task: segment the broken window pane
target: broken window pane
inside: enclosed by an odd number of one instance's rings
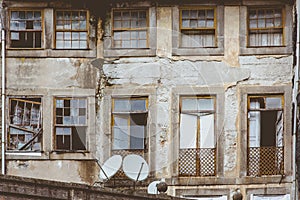
[[[10,102],[9,111],[9,122],[8,127],[9,125],[8,140],[8,150],[16,150],[37,151],[41,151],[42,145],[41,146],[42,138],[42,127],[41,104],[41,98],[11,98],[9,102]]]
[[[113,149],[144,149],[145,147],[146,130],[147,122],[147,116],[146,99],[142,98],[136,98],[132,99],[114,99],[114,104],[113,123],[114,121],[113,128]],[[122,105],[124,106],[122,109]]]
[[[42,26],[41,11],[11,11],[10,26],[9,30],[11,31],[10,37],[11,43],[10,42],[11,47],[16,48],[41,48],[42,37],[41,32],[42,34]],[[36,30],[33,33],[32,30]]]
[[[87,107],[86,99],[76,98],[61,98],[56,100],[56,107],[55,112],[56,118],[56,149],[59,150],[86,150],[86,132],[87,118],[86,105]]]

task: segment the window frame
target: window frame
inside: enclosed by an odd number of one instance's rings
[[[285,34],[284,30],[285,26],[285,10],[283,6],[273,6],[269,7],[247,7],[247,47],[250,48],[267,48],[278,47],[282,47],[286,46],[285,43]],[[268,10],[281,10],[281,23],[282,23],[281,27],[263,28],[250,28],[250,11],[252,10],[256,10],[257,12],[261,10],[265,11]],[[258,45],[250,45],[250,37],[251,31],[260,31],[275,30],[277,29],[281,29],[280,33],[282,33],[282,41],[281,45],[270,45],[272,46],[264,45],[266,46]],[[256,19],[258,20],[259,18],[257,17]]]
[[[53,45],[55,50],[88,50],[89,48],[89,32],[90,26],[89,21],[90,15],[88,10],[84,9],[55,9],[53,13],[53,19],[54,17],[53,24],[54,32],[53,41]],[[78,30],[66,29],[57,29],[57,12],[80,12],[85,12],[86,14],[86,28],[84,31],[79,29]],[[61,32],[65,33],[66,32],[77,33],[86,32],[87,36],[86,37],[86,48],[64,48],[66,47],[61,48],[57,48],[57,38],[56,34],[57,32]],[[72,47],[72,41],[74,40],[70,40]],[[63,42],[66,40],[62,40]],[[79,42],[81,41],[80,39]],[[65,20],[64,18],[63,20]]]
[[[172,40],[172,55],[181,56],[196,56],[201,55],[205,56],[224,55],[224,6],[215,4],[213,5],[187,5],[180,7],[174,7],[172,12],[173,14],[173,20],[172,25],[173,29]],[[181,10],[189,9],[190,10],[195,10],[208,9],[210,8],[214,9],[215,35],[215,47],[181,47],[181,19],[182,21],[181,14]]]
[[[266,4],[265,2],[258,2],[255,6],[249,2],[247,2],[242,6],[240,8],[240,55],[291,55],[293,51],[293,41],[292,37],[293,29],[293,17],[292,12],[293,6],[285,3],[285,2],[275,4],[271,3]],[[249,24],[248,15],[248,8],[257,8],[258,6],[265,7],[278,8],[282,8],[284,13],[284,18],[282,22],[285,26],[283,28],[283,36],[284,34],[283,42],[284,46],[264,46],[257,48],[248,46],[248,22]]]
[[[54,96],[53,102],[54,116],[53,114],[54,119],[53,124],[54,124],[53,129],[53,143],[54,151],[71,152],[87,152],[88,150],[88,124],[89,126],[88,119],[89,114],[88,107],[88,103],[89,105],[88,98],[86,97],[62,97],[56,96],[55,98]],[[56,112],[57,106],[57,100],[73,100],[71,99],[81,100],[85,100],[85,124],[62,124],[57,124],[57,116]],[[68,149],[58,149],[57,146],[57,139],[56,128],[59,128],[69,128],[71,129],[70,140],[70,148]],[[77,150],[72,148],[72,129],[77,127],[84,128],[85,128],[85,143],[84,145],[85,149],[79,149]],[[70,109],[72,108],[70,103]]]
[[[111,122],[112,142],[112,151],[139,151],[139,150],[144,152],[145,153],[148,151],[149,147],[147,139],[148,137],[148,133],[147,129],[148,125],[148,115],[149,111],[148,107],[149,101],[148,97],[126,97],[120,98],[114,97],[116,98],[112,98]],[[141,149],[137,148],[130,148],[130,144],[131,134],[129,135],[128,140],[128,144],[129,148],[127,149],[117,148],[116,150],[114,147],[114,130],[113,132],[114,126],[114,117],[119,115],[124,116],[124,114],[127,118],[128,123],[128,127],[130,127],[130,121],[131,117],[129,116],[132,114],[142,114],[146,115],[147,121],[147,122],[145,125],[144,135],[143,142],[144,148]],[[126,111],[128,112],[123,111],[119,111],[119,112],[114,110],[115,106],[115,100],[129,100],[129,102],[132,100],[144,100],[145,102],[145,111]]]
[[[292,153],[291,145],[292,143],[292,128],[289,122],[293,121],[292,120],[291,107],[292,109],[292,92],[290,86],[241,86],[238,88],[238,92],[240,95],[240,129],[240,133],[241,137],[238,137],[238,150],[239,148],[238,155],[240,164],[239,165],[240,176],[243,177],[241,181],[255,181],[257,179],[267,180],[271,182],[276,182],[274,178],[275,176],[281,177],[281,175],[271,175],[256,177],[252,177],[247,175],[247,170],[248,164],[247,160],[248,156],[247,150],[248,146],[248,97],[250,95],[256,96],[257,95],[282,95],[284,99],[283,114],[283,130],[284,139],[283,143],[284,149],[283,153],[284,157],[283,159],[284,165],[284,173],[288,178],[288,174],[292,173],[291,157]]]
[[[177,178],[171,178],[175,185],[189,184],[190,185],[199,185],[199,183],[211,184],[215,184],[222,183],[224,175],[224,166],[223,168],[224,161],[224,157],[223,153],[224,151],[224,147],[221,143],[225,142],[225,138],[222,136],[224,133],[223,127],[225,110],[224,109],[225,95],[225,91],[223,87],[214,86],[210,87],[201,87],[197,86],[189,87],[180,86],[172,89],[172,97],[171,108],[172,112],[171,119],[171,132],[172,132],[169,150],[171,152],[172,160],[177,160],[171,167],[170,171],[172,171],[172,176]],[[179,161],[178,163],[180,144],[180,106],[180,96],[215,96],[215,131],[216,165],[215,169],[216,171],[215,176],[193,176],[193,180],[189,177],[179,176]]]
[[[112,40],[112,45],[114,49],[148,49],[149,47],[149,9],[125,9],[113,8],[112,11],[112,22],[111,27],[112,25],[111,34],[113,39]],[[145,11],[146,15],[146,25],[145,27],[127,28],[116,28],[114,27],[115,17],[114,12],[122,12],[120,13],[126,12],[126,11],[131,13],[133,11],[139,12],[140,11]],[[119,32],[126,31],[146,31],[146,47],[116,47],[115,44],[115,32]],[[131,21],[131,17],[129,20]],[[120,41],[122,41],[121,39]]]
[[[45,21],[44,14],[44,10],[41,8],[12,8],[8,10],[8,18],[9,16],[8,25],[8,48],[11,49],[16,49],[33,50],[40,50],[44,49],[44,35],[45,31],[44,22]],[[11,36],[11,32],[16,32],[17,30],[16,31],[12,30],[11,29],[12,11],[13,13],[14,11],[19,12],[23,12],[21,11],[28,12],[32,12],[39,11],[41,14],[41,31],[40,29],[41,37],[41,47],[12,47],[11,45],[12,41]],[[38,32],[33,29],[29,29],[29,32],[26,28],[25,30],[17,31],[19,32],[26,32],[24,33],[31,32]]]
[[[43,152],[43,138],[44,140],[43,131],[43,100],[41,96],[9,96],[8,99],[8,107],[7,111],[8,113],[7,132],[7,142],[8,140],[6,147],[7,151],[13,153],[26,153],[39,152]],[[8,149],[8,145],[10,140],[10,128],[18,129],[16,124],[15,126],[11,121],[11,115],[12,109],[11,111],[12,101],[18,101],[26,103],[37,104],[39,105],[39,117],[41,121],[40,122],[40,129],[38,133],[34,137],[34,138],[41,137],[40,140],[40,150],[34,150],[12,149]],[[26,132],[26,127],[21,127],[20,125],[19,130]],[[29,99],[40,99],[40,102],[36,102]],[[30,132],[30,128],[27,129],[29,129],[28,132]],[[22,148],[23,148],[27,146],[23,146]],[[12,112],[15,113],[15,112],[16,111]],[[22,121],[24,120],[23,118]]]
[[[202,6],[204,7],[180,7],[179,10],[179,21],[180,35],[184,34],[181,32],[186,31],[191,31],[196,30],[194,31],[199,31],[199,36],[202,32],[207,31],[212,31],[215,33],[210,35],[214,35],[214,45],[212,46],[206,46],[188,47],[183,47],[182,44],[182,37],[180,37],[179,47],[182,48],[216,48],[218,43],[216,42],[218,41],[217,34],[217,8],[216,6],[212,6],[208,7],[206,6]],[[192,28],[191,26],[187,28],[183,28],[182,21],[183,21],[182,14],[183,10],[187,11],[191,11],[195,10],[198,11],[202,10],[206,11],[209,10],[213,10],[214,12],[214,24],[213,28],[205,27],[201,28],[203,27]],[[206,18],[205,20],[207,20]]]
[[[128,7],[121,7],[118,5],[113,6],[113,8],[109,11],[110,21],[109,19],[110,24],[105,25],[104,44],[104,57],[130,57],[135,56],[133,57],[150,56],[155,56],[156,54],[156,39],[157,41],[156,34],[156,8],[151,5],[150,3],[146,3],[142,6],[133,3],[132,5],[128,5]],[[146,10],[148,14],[148,25],[147,30],[148,30],[147,34],[148,40],[147,42],[148,44],[147,48],[114,48],[113,43],[113,11],[115,10]]]

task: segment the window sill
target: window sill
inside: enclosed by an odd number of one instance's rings
[[[89,58],[95,58],[96,56],[96,50],[94,49],[82,49],[80,50],[74,49],[28,49],[7,49],[6,53],[7,57],[17,57],[15,58],[24,57],[28,57],[41,58],[45,57],[50,58],[48,57],[59,58],[82,58],[80,57]]]
[[[172,51],[172,55],[177,56],[207,56],[218,55],[216,56],[224,55],[224,49],[219,47],[208,47],[206,48],[173,48]]]
[[[151,56],[155,56],[156,52],[156,49],[150,49],[146,48],[148,49],[108,49],[104,50],[104,57],[139,57],[146,56],[144,57]]]
[[[42,154],[43,152],[26,151],[8,151],[4,154],[6,155],[13,156],[40,156],[38,157],[42,156]]]
[[[290,46],[282,46],[264,47],[254,47],[250,46],[252,47],[241,47],[240,52],[241,55],[267,55],[265,54],[272,55],[291,55],[293,51],[293,48]]]

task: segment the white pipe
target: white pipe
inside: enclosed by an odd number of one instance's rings
[[[6,99],[5,90],[6,87],[5,82],[6,84],[5,77],[6,77],[5,74],[6,74],[5,70],[6,66],[5,65],[6,61],[5,52],[5,31],[2,27],[1,37],[2,47],[2,88],[1,92],[2,100],[2,125],[1,123],[2,133],[1,139],[2,161],[1,170],[3,175],[5,175],[5,144],[6,138],[5,129],[6,131],[5,122],[6,124],[5,115],[5,97]]]
[[[299,53],[300,53],[299,42],[300,32],[299,34],[300,22],[299,12],[300,6],[300,1],[298,0],[296,2],[297,25],[296,23],[296,27],[297,32],[296,45],[296,63],[295,70],[294,83],[293,94],[294,112],[293,131],[293,157],[294,161],[293,172],[293,185],[292,192],[294,192],[293,196],[295,200],[298,199],[298,194],[296,184],[297,177],[296,176],[296,166],[297,168],[296,159],[296,147],[297,137],[296,139],[297,131],[298,106],[297,99],[298,90],[299,76],[299,67],[300,65],[299,60],[300,62]]]

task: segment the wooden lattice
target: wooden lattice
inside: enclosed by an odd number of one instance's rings
[[[191,149],[180,149],[179,154],[179,176],[215,176],[216,174],[216,149],[214,148],[195,148]]]
[[[247,169],[248,176],[253,176],[272,175],[280,175],[284,174],[284,148],[282,147],[250,147],[252,148],[248,148],[248,171]]]
[[[112,155],[121,155],[122,157],[123,158],[128,155],[133,154],[139,155],[143,157],[144,157],[144,150],[139,150],[141,149],[136,150],[134,149],[132,150],[112,150]],[[114,178],[119,179],[127,179],[127,177],[124,173],[121,167],[119,171],[118,169],[118,171],[114,176]]]

